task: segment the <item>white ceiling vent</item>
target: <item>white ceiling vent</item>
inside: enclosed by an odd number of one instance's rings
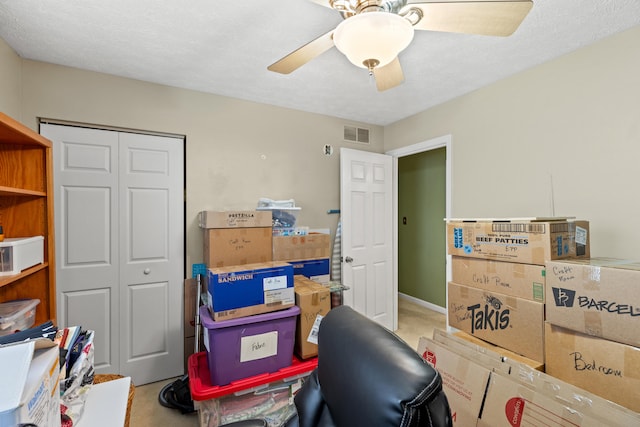
[[[350,142],[354,142],[368,144],[370,143],[369,136],[369,129],[352,126],[344,125],[344,140]]]

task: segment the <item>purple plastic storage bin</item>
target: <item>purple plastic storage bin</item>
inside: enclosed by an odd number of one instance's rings
[[[264,373],[272,373],[292,364],[296,325],[296,318],[300,312],[299,307],[295,306],[285,310],[221,321],[213,321],[206,306],[200,306],[200,322],[205,329],[203,333],[212,385],[225,385],[236,380]]]

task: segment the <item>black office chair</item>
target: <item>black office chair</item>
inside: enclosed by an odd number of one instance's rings
[[[452,422],[450,410],[439,373],[423,360],[418,353],[393,333],[347,306],[341,306],[331,310],[322,321],[319,329],[318,366],[310,375],[294,399],[297,414],[286,423],[286,427],[394,427],[399,426],[452,427]],[[267,426],[263,420],[253,420],[233,424],[234,427]]]

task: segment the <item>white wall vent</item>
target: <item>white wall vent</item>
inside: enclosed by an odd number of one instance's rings
[[[352,126],[344,125],[344,140],[350,142],[354,142],[368,144],[370,143],[369,136],[369,129]]]

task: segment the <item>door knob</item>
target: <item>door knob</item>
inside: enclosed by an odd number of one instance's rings
[[[145,275],[146,275],[150,274],[150,270],[149,268],[145,268],[144,271],[143,271]]]
[[[349,256],[348,255],[345,259],[346,264],[347,263],[351,263],[353,262],[353,258]]]

